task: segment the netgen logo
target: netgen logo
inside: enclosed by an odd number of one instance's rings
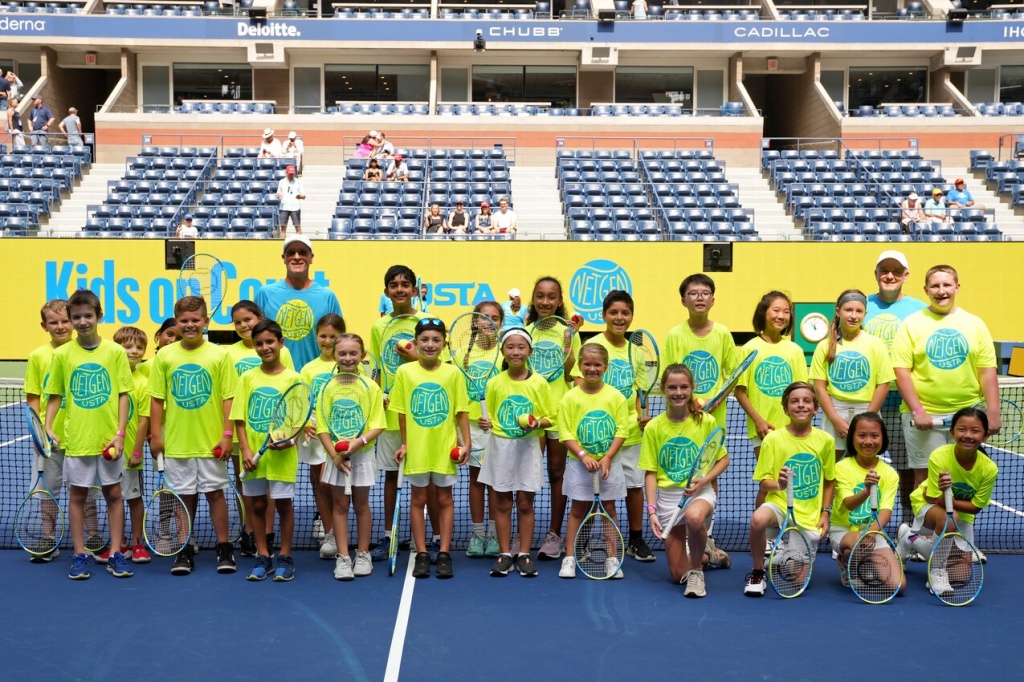
[[[300,37],[302,35],[297,26],[288,23],[278,22],[272,22],[252,23],[240,21],[237,24],[237,37],[243,37],[266,38],[275,37],[279,38],[286,37]]]

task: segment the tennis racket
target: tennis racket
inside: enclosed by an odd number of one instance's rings
[[[398,470],[395,506],[392,519],[391,536],[388,553],[388,572],[389,576],[395,575],[397,567],[399,538],[399,525],[401,508],[404,473],[404,460],[400,465]]]
[[[313,406],[311,386],[302,382],[297,382],[288,388],[278,399],[271,412],[267,433],[264,442],[254,457],[254,463],[258,465],[259,460],[271,446],[281,446],[294,441],[302,432],[311,414]],[[242,475],[243,479],[247,478],[250,472],[246,471]]]
[[[806,589],[810,581],[813,564],[813,553],[804,531],[797,523],[794,512],[794,484],[791,476],[786,485],[787,507],[787,515],[770,555],[768,569],[769,581],[776,592],[784,598],[792,598],[800,596]]]
[[[225,489],[224,493],[228,511],[228,541],[234,544],[241,540],[245,532],[245,526],[247,518],[244,503],[243,497],[235,485],[233,476],[228,476],[228,488]],[[241,465],[241,459],[238,464]]]
[[[719,458],[719,454],[724,446],[726,433],[724,427],[716,427],[706,439],[694,460],[684,488],[690,488],[693,482],[707,475]],[[661,536],[663,540],[667,539],[668,535],[675,526],[682,513],[692,500],[692,496],[682,495],[677,507],[673,512],[668,524],[664,528]]]
[[[607,512],[600,498],[600,470],[593,472],[594,497],[592,505],[577,532],[574,543],[574,551],[578,568],[588,577],[595,580],[603,580],[611,578],[619,571],[624,557],[625,548],[622,537],[617,525]]]
[[[357,374],[343,372],[338,374],[321,390],[317,407],[318,418],[323,419],[336,453],[344,454],[347,461],[348,441],[363,436],[373,405],[373,393],[366,378]],[[345,495],[351,495],[351,471],[345,474]]]
[[[759,353],[755,350],[750,352],[743,360],[740,364],[725,380],[721,388],[717,393],[707,400],[702,409],[706,412],[712,412],[720,406],[731,394],[735,388],[744,372],[749,368]]]
[[[863,601],[870,604],[883,604],[894,598],[898,593],[902,585],[904,572],[902,562],[896,552],[896,545],[881,525],[878,518],[878,484],[872,484],[869,489],[869,496],[871,515],[866,527],[853,547],[847,562],[849,584],[855,595]]]
[[[106,501],[98,481],[88,488],[84,511],[85,547],[87,552],[95,555],[102,553],[107,546],[110,535],[109,531]]]
[[[564,377],[564,368],[566,360],[572,352],[573,338],[576,332],[572,324],[563,318],[556,316],[550,316],[540,319],[529,328],[530,335],[533,341],[533,349],[528,361],[531,370],[541,375],[550,383]]]
[[[1020,407],[1012,401],[1005,399],[1000,399],[1001,428],[999,433],[989,436],[985,443],[1000,446],[1010,444],[1019,439],[1024,428],[1024,418]],[[950,427],[952,423],[952,417],[942,418],[936,417],[932,420],[934,426]],[[990,411],[983,401],[972,406],[978,408]]]
[[[416,289],[417,309],[421,312],[425,313],[427,309],[427,303],[426,299],[422,294],[422,289],[423,283],[421,277],[417,277],[415,285]]]
[[[218,312],[224,300],[227,286],[227,278],[225,266],[217,257],[206,253],[196,253],[185,260],[180,269],[177,284],[177,294],[179,299],[188,296],[199,296],[204,298],[208,306],[208,313],[211,317]]]
[[[967,540],[953,514],[953,498],[952,487],[944,490],[944,499],[947,516],[942,533],[936,540],[928,561],[929,589],[942,602],[951,606],[963,606],[973,601],[980,593],[983,583],[983,567],[977,549]]]
[[[640,403],[640,409],[643,417],[647,418],[647,399],[658,380],[660,373],[660,354],[656,341],[647,330],[639,329],[630,333],[628,337],[628,346],[629,362],[633,376],[633,386],[636,388]]]
[[[397,350],[400,344],[403,348],[414,341],[415,328],[420,318],[415,315],[396,315],[388,322],[382,333],[380,347],[381,387],[386,398],[393,384],[398,369],[404,362]]]
[[[53,454],[54,448],[52,443],[46,432],[39,414],[34,408],[26,404],[23,411],[35,452],[39,457],[48,458]]]
[[[482,416],[488,418],[485,400],[487,381],[497,374],[500,354],[500,345],[498,341],[498,330],[493,320],[485,315],[473,312],[461,315],[452,324],[449,331],[449,346],[452,362],[461,371],[465,378],[469,398],[480,403]]]
[[[15,533],[18,544],[32,556],[45,556],[57,549],[64,536],[66,526],[64,513],[44,478],[45,457],[42,452],[49,454],[49,447],[40,448],[37,443],[35,460],[37,473],[36,479],[30,491],[18,508],[15,518]],[[36,412],[30,407],[26,406],[26,411]],[[36,436],[32,435],[34,444]],[[38,422],[38,415],[34,415]]]
[[[368,351],[365,351],[365,354],[359,365],[359,372],[369,380],[375,382],[379,382],[381,373],[381,367],[380,360],[374,355]]]
[[[176,493],[166,480],[164,470],[164,456],[161,452],[156,458],[156,464],[158,479],[155,491],[147,503],[144,516],[143,529],[143,537],[146,544],[155,554],[166,557],[177,555],[188,543],[191,536],[191,519],[188,510],[180,496]]]

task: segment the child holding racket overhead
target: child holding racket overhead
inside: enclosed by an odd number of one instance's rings
[[[534,533],[534,498],[543,486],[542,452],[538,434],[550,426],[553,409],[549,399],[549,383],[540,375],[532,372],[526,364],[532,349],[532,340],[525,328],[513,327],[505,330],[501,337],[501,351],[508,369],[488,382],[486,397],[490,419],[480,417],[479,426],[487,435],[487,456],[482,464],[479,479],[482,484],[490,487],[499,554],[489,574],[498,578],[507,575],[514,565],[523,577],[535,577],[538,572],[530,554]],[[511,531],[513,494],[516,502],[520,545],[517,553],[511,545]]]
[[[639,465],[646,471],[645,486],[650,527],[657,537],[662,537],[667,524],[684,496],[690,499],[684,514],[670,530],[665,542],[665,552],[672,582],[685,585],[684,596],[698,598],[706,596],[703,565],[708,535],[707,527],[712,517],[718,499],[713,484],[730,463],[724,447],[716,454],[717,460],[705,476],[695,481],[688,481],[693,462],[703,444],[718,426],[714,416],[702,412],[693,394],[695,381],[692,372],[685,364],[672,363],[663,371],[660,385],[666,401],[666,411],[651,420],[645,427]]]
[[[836,440],[837,460],[841,458],[845,448],[850,421],[853,416],[866,411],[879,413],[888,394],[889,382],[895,379],[888,353],[883,341],[861,329],[866,312],[867,298],[860,290],[848,289],[840,294],[835,307],[835,315],[830,326],[828,338],[820,342],[814,352],[809,374],[823,412],[822,429]]]
[[[365,379],[358,384],[366,389],[350,385],[348,390],[334,391],[334,385],[360,373],[360,364],[365,356],[362,338],[355,334],[342,333],[334,340],[334,358],[340,377],[335,375],[319,389],[323,399],[317,399],[316,426],[317,436],[330,461],[325,463],[320,483],[328,488],[331,498],[333,539],[336,544],[335,579],[345,581],[372,574],[372,562],[369,549],[372,520],[369,493],[376,477],[373,453],[374,441],[384,430],[386,423],[381,392],[376,383]],[[348,513],[350,502],[355,509],[357,532],[357,547],[354,564],[349,554]],[[336,435],[346,442],[340,453],[331,435]],[[336,409],[340,411],[341,427],[334,425],[331,421]],[[357,390],[369,390],[369,396],[359,396]],[[343,428],[352,425],[361,425],[361,434],[356,427]],[[367,414],[356,414],[364,409],[368,410]],[[352,397],[366,399],[353,402]]]
[[[941,446],[932,452],[928,460],[927,479],[913,491],[910,496],[914,518],[913,525],[901,524],[898,533],[897,551],[904,560],[914,551],[926,556],[930,554],[935,535],[940,534],[945,526],[947,517],[944,505],[944,491],[952,488],[954,514],[966,539],[974,545],[974,519],[991,501],[991,496],[998,473],[998,467],[987,455],[982,445],[990,433],[990,418],[984,409],[968,407],[959,410],[954,414],[949,431],[954,444]],[[932,585],[932,589],[952,588],[942,585]]]
[[[559,439],[558,425],[555,421],[546,431],[547,474],[551,492],[551,507],[550,526],[536,558],[542,560],[558,560],[565,549],[561,534],[567,501],[562,486],[566,465],[566,447]],[[562,286],[557,278],[546,276],[537,280],[534,286],[526,321],[528,327],[543,318],[553,316],[569,319],[564,302]],[[551,405],[558,405],[569,389],[570,374],[580,349],[579,336],[573,333],[572,345],[564,363],[565,371],[549,382]],[[579,322],[572,320],[577,332]]]
[[[121,483],[122,498],[127,502],[133,535],[130,544],[125,544],[123,554],[135,563],[150,563],[151,556],[142,538],[145,507],[142,478],[143,470],[144,446],[149,433],[150,397],[147,390],[148,378],[139,371],[148,343],[146,333],[132,325],[117,329],[112,339],[125,349],[132,375],[132,389],[129,393],[129,418],[126,424],[125,447],[126,471]]]
[[[606,348],[609,355],[608,369],[603,377],[603,381],[620,392],[626,400],[628,427],[627,436],[617,458],[623,470],[626,483],[626,508],[629,530],[626,555],[642,562],[655,561],[655,556],[643,537],[644,472],[638,466],[642,433],[638,405],[638,397],[634,388],[634,378],[626,335],[633,321],[634,301],[628,292],[614,289],[606,295],[602,304],[602,317],[606,325],[606,330],[588,341]],[[583,382],[580,365],[576,365],[571,372],[577,386]]]
[[[151,397],[151,450],[154,455],[165,454],[165,475],[169,484],[182,498],[194,520],[198,502],[198,492],[205,495],[216,536],[217,573],[232,573],[237,569],[228,535],[228,510],[223,489],[230,487],[225,453],[231,453],[234,425],[229,415],[237,377],[227,352],[222,348],[206,341],[202,333],[209,323],[206,301],[201,297],[187,296],[178,300],[174,305],[175,325],[182,335],[181,342],[163,347],[152,362],[148,390]],[[188,575],[194,568],[194,550],[188,545],[176,557],[171,569],[173,575]]]
[[[273,499],[280,519],[281,540],[274,580],[280,582],[293,580],[295,571],[291,550],[294,521],[293,499],[298,466],[298,459],[294,439],[282,445],[270,444],[268,452],[256,462],[254,448],[265,441],[271,426],[271,418],[276,402],[293,385],[301,381],[299,374],[284,366],[280,358],[284,345],[282,328],[273,320],[262,320],[253,327],[252,336],[255,348],[262,361],[261,366],[240,376],[230,413],[237,433],[243,467],[247,473],[242,482],[242,492],[253,508],[253,525],[257,550],[256,561],[246,580],[262,581],[270,574],[273,567],[267,542],[267,498]]]
[[[752,516],[749,539],[754,568],[747,578],[744,594],[754,597],[763,596],[766,586],[764,555],[770,529],[780,529],[787,514],[786,487],[793,486],[795,518],[811,547],[816,547],[821,537],[828,533],[834,487],[835,469],[835,440],[823,431],[812,426],[812,420],[818,409],[817,395],[807,382],[792,382],[784,389],[781,400],[783,413],[790,421],[785,426],[766,433],[753,477],[760,485],[760,490],[767,494]]]
[[[849,423],[844,451],[854,454],[844,458],[835,465],[835,497],[828,535],[831,547],[836,554],[841,580],[847,586],[847,560],[871,517],[870,488],[874,484],[878,490],[878,530],[884,529],[891,519],[899,482],[899,474],[878,456],[888,451],[889,443],[887,431],[883,421],[876,411],[857,413]],[[900,576],[898,565],[891,575]],[[896,561],[891,551],[888,556]]]
[[[69,578],[78,580],[90,578],[89,566],[91,560],[86,553],[84,531],[86,499],[91,487],[98,481],[107,504],[111,552],[106,570],[116,577],[132,577],[132,572],[121,550],[124,527],[124,509],[120,483],[124,473],[123,451],[132,382],[127,354],[120,346],[99,336],[98,328],[103,312],[98,296],[87,290],[78,290],[67,299],[68,316],[77,333],[75,341],[63,345],[54,352],[45,391],[48,395],[45,416],[45,429],[51,441],[65,450],[64,475],[70,490],[69,519],[74,550]],[[54,432],[54,423],[63,403],[65,410],[63,441]]]
[[[440,532],[440,546],[436,564],[436,578],[450,578],[454,576],[450,552],[450,546],[454,524],[453,487],[458,480],[456,464],[465,465],[472,447],[468,417],[469,401],[463,376],[455,367],[440,361],[445,346],[446,326],[438,318],[423,318],[417,323],[414,333],[418,362],[404,364],[399,368],[390,396],[390,405],[397,415],[403,443],[394,455],[399,466],[405,460],[404,473],[411,486],[410,509],[419,510],[426,506],[429,484],[435,485],[437,496],[437,528]],[[431,561],[427,551],[425,519],[421,513],[410,513],[411,530],[417,549],[412,574],[416,579],[429,577]]]
[[[568,392],[561,401],[558,414],[559,438],[572,456],[567,462],[565,472],[565,492],[571,504],[567,526],[566,551],[559,574],[560,578],[574,578],[576,574],[575,538],[594,497],[593,473],[599,471],[601,501],[607,513],[617,525],[615,510],[616,500],[626,497],[626,482],[623,470],[617,456],[628,434],[630,424],[626,400],[619,391],[606,384],[602,378],[609,369],[609,353],[604,346],[589,342],[583,345],[579,353],[579,363],[583,382]],[[609,578],[620,579],[624,576],[620,566],[608,568]],[[617,563],[618,558],[608,558]]]
[[[307,426],[305,437],[298,442],[299,461],[309,465],[309,479],[315,500],[317,521],[321,522],[317,529],[324,531],[319,550],[321,559],[333,560],[337,558],[339,549],[333,527],[333,495],[328,485],[322,482],[327,456],[318,437],[314,415]],[[301,380],[312,388],[313,405],[316,405],[321,390],[331,379],[338,366],[335,356],[335,341],[347,331],[343,317],[330,312],[317,321],[315,331],[317,342],[321,355],[307,363],[300,371]]]

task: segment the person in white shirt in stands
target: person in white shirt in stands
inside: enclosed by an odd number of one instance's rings
[[[82,129],[82,125],[76,107],[70,107],[68,115],[58,125],[59,130],[66,135],[67,143],[71,147],[83,145],[83,139],[81,135]]]
[[[517,231],[517,219],[515,213],[509,208],[509,201],[507,197],[501,197],[499,200],[499,211],[493,215],[492,223],[499,233],[508,233],[515,234]]]
[[[408,165],[404,163],[404,157],[400,154],[396,154],[394,158],[394,163],[388,171],[387,173],[386,180],[392,181],[405,182],[409,180],[409,172]]]
[[[181,239],[194,239],[199,237],[198,229],[193,224],[193,214],[185,214],[183,221],[177,228],[175,233],[175,237]]]
[[[922,227],[927,226],[928,222],[924,214],[918,194],[913,191],[901,205],[901,223],[905,232],[909,233]]]
[[[282,146],[280,141],[274,137],[275,133],[273,129],[268,128],[263,131],[262,141],[258,155],[258,158],[281,158],[282,154]]]
[[[296,131],[290,131],[287,139],[283,146],[281,154],[283,158],[293,158],[296,166],[298,176],[301,177],[303,172],[303,161],[304,146],[302,140],[297,135]]]
[[[304,200],[306,197],[302,183],[296,176],[296,169],[294,165],[288,165],[286,169],[286,176],[279,181],[276,197],[280,200],[279,217],[280,234],[283,239],[286,235],[287,224],[290,217],[297,233],[301,235],[301,207],[300,200]]]

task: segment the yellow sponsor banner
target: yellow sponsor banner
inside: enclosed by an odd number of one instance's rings
[[[686,318],[677,289],[685,275],[702,271],[705,244],[665,242],[592,243],[573,242],[316,241],[312,275],[338,295],[350,331],[366,335],[377,314],[385,270],[396,262],[410,266],[429,286],[430,313],[448,321],[484,300],[506,301],[509,288],[519,288],[527,304],[536,278],[550,274],[562,281],[567,308],[586,317],[585,330],[601,330],[601,302],[607,291],[617,288],[630,291],[636,302],[634,327],[646,327],[662,342],[669,328]],[[878,254],[888,246],[898,246],[909,259],[912,274],[904,292],[923,299],[923,277],[929,266],[947,262],[959,271],[962,287],[958,304],[986,321],[996,340],[1024,340],[1024,315],[1019,314],[1020,265],[1024,260],[1024,243],[832,244],[768,242],[733,244],[733,271],[709,273],[718,285],[712,317],[735,331],[751,331],[751,316],[759,298],[772,288],[787,292],[796,303],[832,302],[846,288],[857,287],[869,294],[876,290],[873,271]],[[39,326],[39,309],[48,298],[65,298],[78,288],[89,288],[98,294],[105,310],[101,334],[108,338],[119,326],[134,325],[151,334],[172,312],[178,271],[165,269],[163,240],[5,239],[0,257],[7,288],[4,305],[6,333],[0,336],[0,360],[25,359],[30,351],[48,340]],[[230,329],[229,307],[239,299],[254,299],[259,286],[284,276],[280,242],[261,240],[199,240],[195,250],[214,254],[224,262],[228,280],[226,304],[210,325],[215,329]]]

